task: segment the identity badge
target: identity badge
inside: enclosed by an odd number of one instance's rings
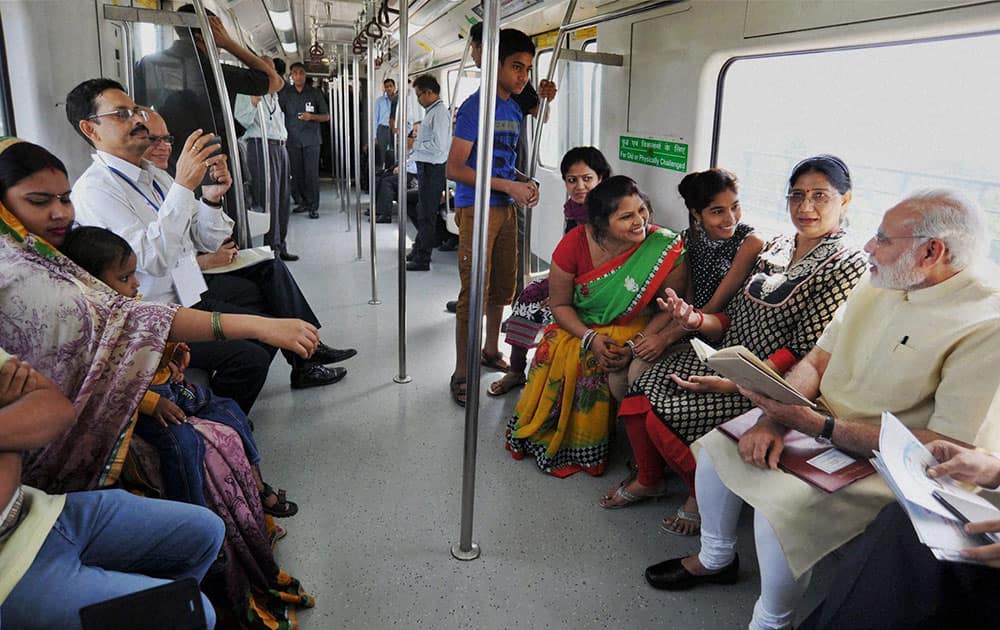
[[[305,107],[305,111],[308,113],[313,113],[315,112],[315,108],[312,102],[306,102]]]

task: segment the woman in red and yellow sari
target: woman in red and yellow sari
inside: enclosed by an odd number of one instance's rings
[[[609,429],[615,413],[607,373],[625,369],[633,356],[657,358],[681,334],[663,313],[649,314],[666,287],[683,290],[687,275],[683,260],[683,245],[677,233],[649,224],[649,210],[635,182],[626,176],[609,177],[587,195],[588,223],[568,231],[553,253],[550,274],[550,305],[556,322],[546,329],[529,369],[528,382],[507,428],[507,448],[516,460],[533,455],[542,471],[562,478],[583,470],[594,476],[604,473],[607,462]]]

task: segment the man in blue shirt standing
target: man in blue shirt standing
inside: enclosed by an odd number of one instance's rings
[[[374,120],[376,128],[376,166],[383,170],[392,168],[395,164],[390,117],[392,106],[396,98],[396,86],[394,80],[387,77],[383,82],[383,95],[376,99],[374,105]]]
[[[504,306],[513,302],[517,273],[517,205],[532,207],[538,202],[538,191],[534,183],[517,181],[515,174],[516,149],[524,115],[511,96],[520,93],[527,84],[535,53],[534,44],[527,35],[514,29],[502,29],[499,35],[499,69],[497,75],[493,156],[491,174],[492,191],[487,214],[485,312],[487,324],[485,346],[482,351],[482,364],[498,369],[507,369],[498,347],[499,331]],[[466,399],[466,356],[468,341],[471,277],[471,266],[477,155],[478,121],[480,113],[480,93],[477,89],[459,108],[447,162],[447,177],[456,182],[456,220],[460,227],[458,257],[461,286],[456,311],[456,367],[451,379],[452,398],[463,407]]]
[[[425,110],[424,118],[418,129],[411,157],[417,167],[419,199],[417,209],[417,237],[406,268],[409,271],[429,271],[432,250],[435,244],[437,218],[442,196],[446,186],[446,166],[451,140],[451,122],[448,109],[439,97],[440,85],[432,75],[417,76],[412,85],[418,101]]]

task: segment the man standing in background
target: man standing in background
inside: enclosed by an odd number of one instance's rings
[[[374,105],[374,115],[376,130],[376,167],[381,170],[391,169],[395,165],[390,118],[393,105],[396,99],[396,86],[394,80],[387,77],[383,82],[383,95],[377,98]]]
[[[288,136],[286,146],[291,174],[292,195],[300,204],[293,212],[308,212],[311,219],[319,219],[319,161],[321,144],[320,125],[329,121],[328,108],[319,89],[307,85],[304,64],[297,62],[291,65],[292,86],[287,86],[278,93],[280,107],[284,113]]]
[[[266,207],[265,200],[266,193],[264,159],[262,140],[266,136],[268,147],[267,155],[270,178],[270,228],[264,240],[283,261],[294,261],[300,258],[296,255],[288,252],[286,240],[290,213],[289,184],[289,160],[285,146],[288,134],[285,124],[285,119],[276,91],[262,96],[237,95],[234,116],[246,130],[244,137],[247,141],[247,163],[252,177],[251,186],[254,203],[262,208]],[[274,59],[273,64],[276,72],[283,76],[286,68],[282,59]],[[265,131],[260,128],[260,116],[265,119]]]
[[[425,111],[423,122],[419,125],[411,159],[416,162],[419,198],[417,209],[417,236],[406,267],[407,271],[426,271],[430,269],[431,253],[436,241],[436,219],[439,215],[439,208],[446,185],[446,164],[451,141],[451,122],[449,112],[439,97],[440,85],[432,75],[421,75],[414,80],[413,86],[418,102]]]

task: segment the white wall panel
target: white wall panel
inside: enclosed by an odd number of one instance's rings
[[[71,128],[65,116],[65,97],[69,90],[84,79],[101,76],[97,29],[98,25],[96,3],[92,0],[3,0],[0,5],[7,51],[16,126],[21,137],[44,146],[65,161],[73,181],[90,164],[90,148]]]

